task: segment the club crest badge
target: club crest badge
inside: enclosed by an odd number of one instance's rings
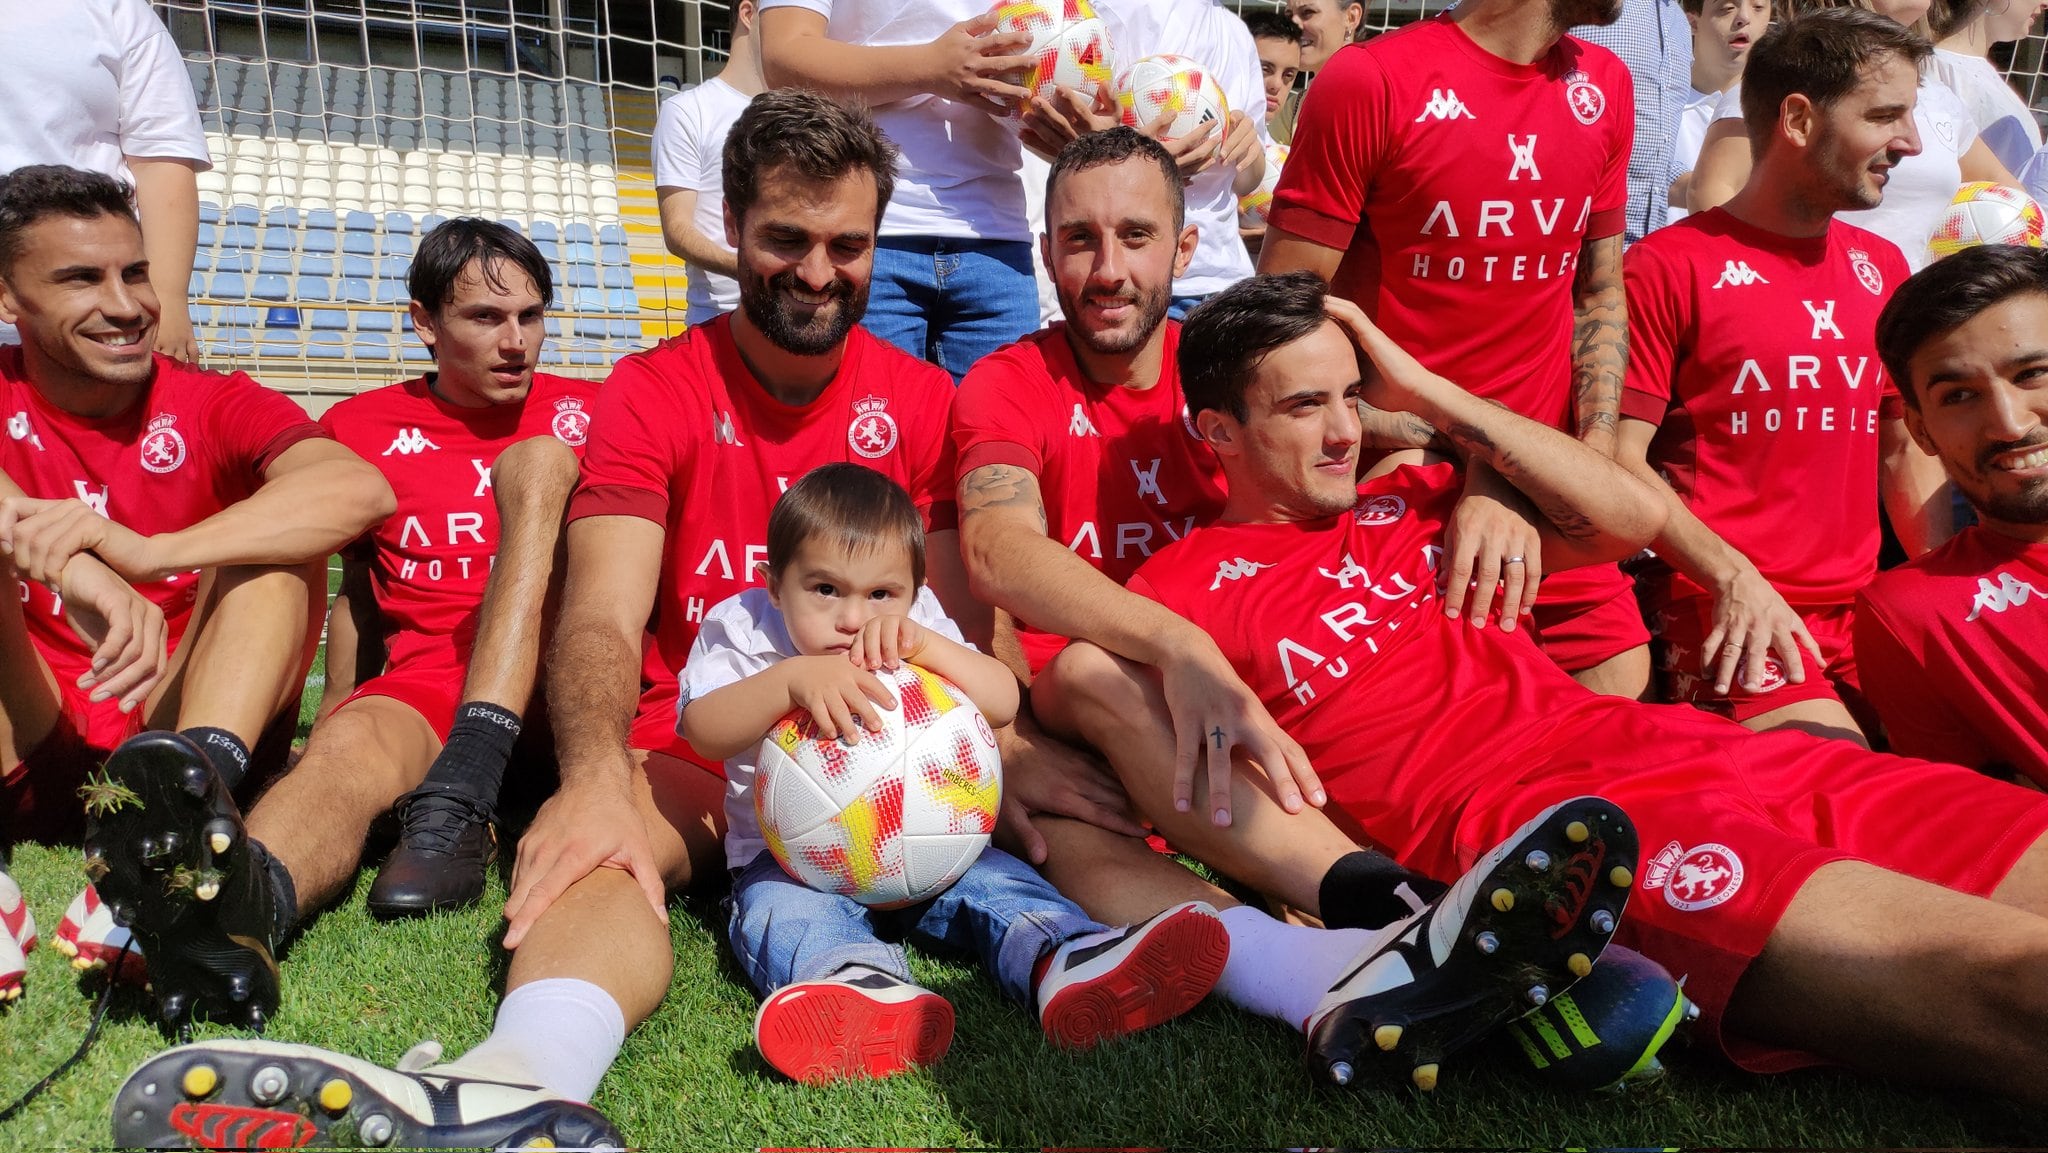
[[[581,447],[586,443],[589,426],[589,417],[580,398],[559,398],[554,402],[555,412],[551,422],[551,431],[558,440],[571,447]]]
[[[1737,853],[1723,844],[1705,843],[1686,850],[1674,839],[1645,864],[1641,886],[1646,891],[1662,891],[1667,902],[1679,911],[1701,911],[1724,903],[1736,895],[1744,882],[1744,868]]]
[[[1571,113],[1584,125],[1591,126],[1599,120],[1605,111],[1607,101],[1604,93],[1584,71],[1575,70],[1565,76],[1566,84],[1565,98]]]
[[[1854,271],[1860,283],[1874,295],[1883,295],[1885,278],[1866,252],[1851,248],[1848,253]]]
[[[147,431],[140,443],[140,464],[151,473],[166,474],[176,470],[184,463],[187,455],[186,443],[180,432],[174,427],[176,415],[160,414],[149,422]]]
[[[866,459],[876,459],[886,456],[895,449],[899,439],[898,426],[887,410],[888,399],[872,396],[857,400],[853,406],[853,417],[848,428],[848,443],[853,452]]]

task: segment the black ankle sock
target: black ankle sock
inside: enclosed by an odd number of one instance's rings
[[[232,733],[219,728],[204,725],[181,730],[181,734],[198,745],[230,791],[237,789],[247,774],[251,755],[248,746]]]
[[[473,701],[462,705],[458,710],[443,749],[431,767],[424,783],[458,788],[488,802],[495,802],[514,746],[521,730],[521,719],[518,714],[491,703]]]
[[[248,842],[252,863],[260,870],[273,901],[273,919],[274,933],[271,944],[274,948],[281,943],[295,925],[298,913],[295,883],[281,861],[259,842],[252,840]]]
[[[1380,928],[1412,914],[1447,891],[1448,886],[1406,869],[1382,853],[1362,849],[1343,856],[1329,869],[1319,887],[1320,916],[1327,928]]]

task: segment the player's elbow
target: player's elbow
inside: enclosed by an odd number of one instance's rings
[[[392,515],[398,507],[395,494],[383,474],[373,466],[359,459],[337,462],[340,475],[333,490],[338,497],[337,506],[348,509],[345,525],[347,539],[354,539]]]
[[[1638,550],[1651,544],[1662,535],[1669,518],[1669,506],[1648,484],[1628,470],[1622,470],[1616,486],[1617,506],[1605,528],[1615,540],[1622,556],[1631,555]]]

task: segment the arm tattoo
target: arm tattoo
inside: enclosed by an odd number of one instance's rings
[[[1368,449],[1389,452],[1407,449],[1425,449],[1452,456],[1451,443],[1448,438],[1423,418],[1411,412],[1379,409],[1359,400],[1357,406],[1362,428],[1362,446]]]
[[[1047,528],[1047,518],[1034,474],[1025,469],[1008,465],[987,465],[973,470],[960,482],[959,511],[963,520],[980,511],[997,508],[1028,509],[1033,513],[1041,532]]]
[[[1622,276],[1622,238],[1618,235],[1585,242],[1574,279],[1573,383],[1572,392],[1579,439],[1585,441],[1596,434],[1610,444],[1618,426],[1619,406],[1627,358],[1626,307]]]

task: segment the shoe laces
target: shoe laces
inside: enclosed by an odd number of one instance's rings
[[[465,831],[473,825],[491,825],[495,819],[493,806],[465,791],[454,789],[418,789],[406,794],[400,801],[403,842],[413,850],[453,855]]]

